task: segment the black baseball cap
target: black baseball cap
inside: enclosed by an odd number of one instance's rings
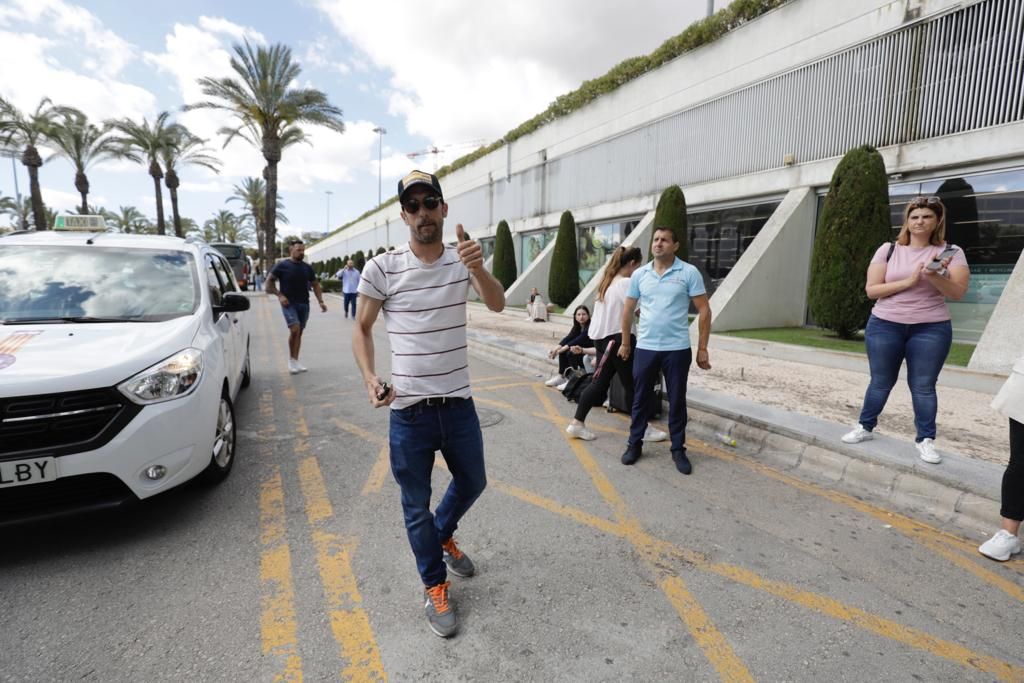
[[[398,182],[398,195],[400,203],[403,199],[403,196],[406,191],[415,185],[424,184],[430,186],[436,191],[437,195],[443,199],[443,193],[438,179],[436,175],[423,172],[418,170],[413,170]]]

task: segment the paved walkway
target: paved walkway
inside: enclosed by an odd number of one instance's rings
[[[855,354],[826,352],[814,349],[713,335],[710,345],[712,370],[706,372],[692,366],[689,385],[719,395],[742,399],[835,423],[842,429],[856,423],[867,382],[866,363]],[[937,447],[941,451],[1001,465],[1008,462],[1008,429],[1006,419],[988,407],[999,378],[950,367],[939,383],[976,386],[972,389],[940,385]],[[498,344],[511,342],[519,353],[543,361],[547,352],[566,334],[571,325],[570,317],[554,315],[548,323],[529,322],[517,309],[495,314],[480,304],[470,304],[468,325],[477,338]],[[910,443],[914,440],[913,415],[909,391],[902,381],[893,391],[875,433]],[[806,362],[791,360],[803,357]]]

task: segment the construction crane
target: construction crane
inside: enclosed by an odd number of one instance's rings
[[[463,147],[474,146],[480,146],[487,141],[483,139],[476,139],[467,141],[442,145],[433,145],[427,148],[406,154],[407,158],[411,159],[415,159],[429,155],[432,156],[432,172],[437,170],[438,155],[444,152]]]

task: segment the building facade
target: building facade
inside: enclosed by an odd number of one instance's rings
[[[963,247],[973,272],[970,290],[961,302],[951,303],[956,339],[978,343],[971,368],[1004,373],[1021,352],[1024,335],[1024,6],[1021,0],[848,0],[795,0],[691,52],[443,178],[449,208],[451,240],[458,221],[489,250],[497,223],[505,219],[512,229],[520,277],[507,293],[510,304],[524,303],[532,286],[546,288],[554,237],[562,211],[571,210],[578,225],[581,303],[592,297],[593,277],[619,243],[647,247],[655,203],[663,188],[676,183],[684,190],[689,208],[689,260],[703,272],[711,297],[715,330],[807,324],[806,293],[815,225],[834,168],[845,151],[865,143],[879,148],[889,174],[893,225],[898,227],[906,200],[920,194],[941,196],[948,208],[949,241]],[[408,232],[393,204],[308,249],[312,261],[405,242]]]

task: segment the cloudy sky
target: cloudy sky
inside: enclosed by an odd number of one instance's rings
[[[199,77],[229,75],[230,45],[244,39],[257,44],[285,43],[302,67],[299,84],[323,90],[344,112],[345,134],[311,128],[311,144],[288,148],[279,168],[279,181],[294,232],[335,228],[376,205],[378,188],[378,127],[384,127],[381,171],[384,199],[394,194],[396,178],[414,166],[430,171],[494,139],[544,109],[555,98],[628,57],[649,52],[705,13],[706,0],[634,0],[628,4],[597,0],[526,0],[502,4],[465,0],[441,0],[433,5],[406,1],[304,0],[258,3],[235,0],[178,0],[168,3],[110,0],[0,0],[0,95],[24,110],[33,110],[42,97],[80,108],[92,119],[153,117],[165,109],[208,142],[225,164],[219,176],[200,168],[181,168],[181,211],[201,224],[221,207],[240,178],[260,175],[263,157],[241,140],[224,148],[215,131],[226,121],[210,111],[180,112],[182,105],[203,100],[197,81]],[[152,183],[143,166],[113,161],[90,170],[90,203],[112,209],[133,204],[151,218],[156,214]],[[40,169],[44,201],[57,210],[72,210],[79,202],[71,166],[57,158]],[[10,159],[0,159],[0,194],[14,196],[16,187]],[[18,162],[17,179],[22,194],[27,193],[27,174]],[[407,157],[434,146],[443,152]]]

